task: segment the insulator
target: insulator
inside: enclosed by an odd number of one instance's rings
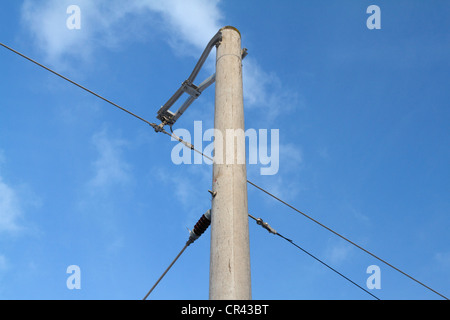
[[[209,226],[211,222],[210,220],[205,217],[205,215],[202,215],[202,216],[195,225],[193,229],[193,232],[198,236],[199,236],[204,233]]]
[[[188,242],[191,243],[195,241],[197,239],[206,231],[209,226],[211,222],[210,218],[211,216],[211,210],[209,210],[204,214],[203,214],[194,227],[190,232],[189,238]]]

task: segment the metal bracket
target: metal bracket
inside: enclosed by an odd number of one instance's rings
[[[182,90],[187,93],[191,96],[195,98],[197,98],[202,93],[197,89],[199,88],[187,80],[182,83]]]
[[[164,126],[169,125],[171,129],[173,125],[178,119],[194,101],[194,100],[198,98],[205,89],[215,82],[215,74],[210,76],[197,86],[193,84],[195,79],[209,55],[213,47],[217,46],[222,41],[222,34],[220,29],[210,41],[203,52],[189,78],[182,83],[180,87],[166,103],[161,107],[157,113],[157,117],[162,123],[155,128],[155,131],[159,131],[163,130]],[[169,110],[184,93],[190,95],[175,113]],[[247,50],[245,47],[242,51],[242,60],[247,54]]]
[[[214,192],[210,190],[207,191],[212,195],[212,199],[213,198],[217,195],[217,193],[215,190]]]
[[[268,223],[263,221],[264,220],[260,218],[256,218],[250,214],[247,215],[257,222],[257,224],[261,226],[265,229],[270,233],[277,235],[278,234],[276,230],[269,225]]]
[[[261,218],[257,218],[256,222],[257,224],[262,226],[264,228],[271,233],[276,234],[277,234],[277,231],[271,227],[268,223],[263,221]]]
[[[195,79],[209,55],[211,51],[222,38],[222,34],[219,30],[208,44],[202,54],[188,79],[182,83],[180,87],[168,101],[161,107],[157,113],[157,119],[163,121],[159,127],[163,127],[167,124],[172,126],[181,115],[195,99],[199,97],[203,90],[204,90],[215,81],[215,75],[212,81],[212,76],[207,79],[198,86],[194,85],[193,83]],[[188,93],[189,97],[178,110],[174,113],[169,110],[173,105],[181,96],[184,93]]]

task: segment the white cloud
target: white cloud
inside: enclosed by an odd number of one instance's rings
[[[5,256],[0,254],[0,271],[3,271],[7,269],[8,268],[8,264],[7,260]]]
[[[182,206],[183,210],[179,212],[173,212],[174,215],[180,215],[179,226],[182,231],[186,228],[192,228],[203,213],[211,207],[211,196],[208,191],[211,187],[211,166],[203,164],[192,164],[190,165],[182,165],[183,174],[179,174],[178,165],[172,165],[170,169],[160,168],[154,168],[151,170],[152,174],[164,188],[170,188],[170,193],[171,201]]]
[[[260,164],[254,165],[247,165],[247,172],[249,179],[257,184],[261,181],[261,186],[268,190],[270,192],[286,201],[291,201],[298,198],[300,192],[305,189],[301,182],[302,169],[303,165],[303,157],[302,150],[296,146],[290,143],[285,143],[279,142],[279,171],[274,175],[268,175],[264,176],[260,175],[259,167],[266,167]],[[271,202],[273,199],[267,197],[267,202]],[[254,188],[250,188],[252,191]]]
[[[26,0],[23,6],[23,19],[48,57],[61,60],[68,55],[87,59],[97,46],[118,45],[126,41],[140,40],[138,34],[150,31],[127,33],[123,31],[130,23],[137,23],[142,29],[152,27],[151,32],[162,38],[174,47],[175,53],[191,55],[197,59],[210,39],[222,26],[223,14],[218,0],[140,0],[125,3],[117,0],[99,0],[95,1],[81,0],[76,1],[60,0],[49,0],[37,2]],[[300,103],[298,95],[283,84],[281,79],[273,72],[266,71],[257,61],[257,56],[251,56],[251,49],[250,54],[244,61],[243,71],[245,106],[250,111],[256,111],[258,127],[272,127],[281,114],[286,114]],[[97,163],[97,175],[92,181],[93,185],[99,185],[114,180],[118,182],[126,180],[127,168],[113,162],[114,155],[110,153],[110,161],[106,156],[101,160],[107,165],[102,170]],[[76,4],[81,8],[82,20],[81,30],[70,30],[66,29],[67,6],[71,4]],[[289,160],[289,165],[301,163],[301,153],[280,141],[281,165]],[[102,153],[113,152],[114,148],[109,149],[105,140]],[[276,177],[280,184],[285,184],[281,177]],[[152,23],[151,20],[157,20],[162,23]],[[174,80],[177,84],[184,79]],[[290,191],[298,189],[291,186]]]
[[[336,265],[340,264],[346,260],[347,259],[348,259],[352,251],[352,249],[347,243],[339,242],[338,243],[334,242],[327,248],[326,257],[327,255],[327,261],[328,261],[334,265]]]
[[[283,162],[286,167],[287,172],[297,172],[300,168],[303,162],[303,157],[301,149],[297,146],[291,143],[283,143],[285,144],[280,144],[280,158]]]
[[[114,0],[98,0],[94,1],[86,0],[54,0],[38,1],[26,0],[22,7],[22,18],[23,22],[35,39],[38,46],[45,54],[47,61],[61,68],[67,67],[67,57],[83,60],[89,59],[95,50],[103,46],[112,47],[121,45],[126,41],[134,41],[141,40],[142,34],[155,34],[166,40],[174,49],[176,53],[193,55],[197,59],[210,39],[223,25],[224,17],[219,5],[220,0],[140,0],[129,2]],[[282,111],[287,112],[299,103],[298,95],[284,86],[276,74],[264,70],[258,63],[254,57],[250,56],[245,59],[243,75],[244,79],[244,92],[246,106],[261,109],[265,120],[274,120]],[[70,4],[76,4],[81,8],[81,30],[69,30],[66,25],[66,21],[69,16],[66,11]]]
[[[23,3],[22,10],[22,22],[29,30],[35,39],[39,49],[45,53],[46,61],[50,61],[56,64],[67,54],[84,58],[90,53],[90,44],[85,42],[90,42],[89,35],[84,29],[77,31],[69,30],[66,26],[66,20],[68,16],[66,10],[69,4],[64,1],[58,1],[52,0],[39,2],[27,0]]]
[[[200,49],[204,49],[206,45],[218,30],[222,27],[220,23],[222,16],[218,6],[219,0],[192,0],[188,1],[178,0],[161,0],[157,1],[145,0],[138,1],[139,7],[148,9],[161,14],[166,24],[167,31],[170,36],[173,43],[181,41],[186,42]]]
[[[25,0],[22,7],[22,22],[35,39],[38,46],[45,54],[46,61],[62,67],[67,57],[86,61],[99,46],[113,47],[129,40],[136,40],[149,33],[149,27],[155,29],[155,15],[161,16],[163,22],[158,25],[158,30],[150,30],[165,33],[172,44],[183,42],[199,47],[203,47],[219,28],[218,22],[220,15],[217,5],[218,1],[202,0],[187,1],[171,0],[144,0],[129,2],[114,0],[53,0],[39,1]],[[67,13],[67,9],[71,4],[75,4],[80,8],[81,28],[72,30],[67,28],[66,21],[71,15]]]
[[[434,259],[442,266],[448,268],[450,267],[450,252],[440,252],[435,254]]]
[[[243,80],[244,94],[246,105],[252,107],[257,107],[261,109],[265,109],[265,113],[269,113],[269,118],[273,118],[278,115],[283,106],[281,106],[278,100],[282,97],[277,97],[271,92],[276,91],[280,91],[281,84],[279,79],[274,73],[270,74],[262,69],[255,60],[248,56],[245,60],[243,68]]]
[[[152,171],[157,178],[165,185],[171,185],[174,197],[174,201],[177,201],[185,207],[193,206],[196,207],[197,203],[191,200],[194,199],[209,197],[208,191],[201,188],[205,186],[209,187],[210,183],[211,166],[202,164],[202,165],[191,164],[189,165],[181,165],[184,166],[183,170],[186,174],[182,175],[174,174],[177,165],[172,165],[173,172],[163,168],[154,169]],[[185,152],[191,152],[186,147]]]
[[[22,215],[22,211],[18,197],[16,191],[11,187],[4,182],[0,176],[0,232],[14,232],[20,230],[19,221]]]
[[[23,234],[24,231],[32,231],[33,227],[29,219],[25,221],[24,216],[27,210],[31,208],[36,208],[42,206],[42,200],[25,182],[18,185],[13,185],[6,181],[2,172],[3,168],[7,161],[4,152],[0,149],[0,234],[4,233],[17,235],[18,233]]]
[[[114,185],[124,185],[131,181],[130,165],[122,158],[122,148],[127,145],[125,140],[109,137],[106,129],[104,129],[93,136],[92,141],[98,153],[97,159],[93,162],[94,174],[93,178],[87,184],[92,191],[101,189],[105,190]]]

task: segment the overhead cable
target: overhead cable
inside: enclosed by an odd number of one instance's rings
[[[156,124],[150,122],[128,110],[113,102],[96,93],[89,89],[66,77],[44,65],[27,56],[8,46],[0,42],[0,45],[7,49],[24,58],[39,66],[44,69],[56,75],[61,78],[82,89],[95,96],[116,107],[138,119],[146,123],[155,128]]]
[[[293,240],[289,239],[282,235],[274,229],[266,222],[265,222],[260,218],[256,218],[249,214],[249,217],[256,221],[257,224],[260,225],[271,233],[280,237],[287,241],[305,253],[319,262],[345,279],[351,283],[367,293],[373,297],[378,300],[380,300],[379,298],[370,292],[353,281],[341,273],[324,262],[312,254],[293,242]]]
[[[364,248],[352,241],[335,231],[323,224],[296,208],[264,189],[253,183],[247,180],[247,182],[268,195],[282,203],[297,212],[324,228],[346,241],[351,244],[373,257],[382,262],[393,269],[406,276],[412,280],[447,300],[449,300],[447,297],[426,285],[405,272],[396,267]]]
[[[9,50],[28,60],[50,72],[71,83],[93,95],[116,107],[151,126],[157,132],[162,132],[167,135],[168,135],[182,143],[192,150],[200,154],[213,162],[213,159],[197,149],[191,144],[178,137],[174,134],[168,132],[154,123],[150,122],[113,102],[94,92],[75,82],[51,69],[34,60],[12,48],[0,42],[0,45]],[[271,193],[248,180],[247,182],[265,193],[275,199],[297,212],[346,241],[380,261],[402,274],[438,295],[447,300],[450,299],[433,289],[406,273],[362,247],[350,240],[301,211],[277,197]]]
[[[151,126],[157,132],[161,132],[184,144],[185,146],[198,153],[210,160],[213,161],[213,159],[202,152],[196,149],[195,149],[193,145],[183,140],[177,136],[173,133],[169,133],[164,129],[154,123],[147,120],[139,116],[125,108],[119,105],[87,88],[59,73],[44,65],[12,48],[0,42],[0,45],[14,53],[46,70],[76,86],[95,96],[112,105],[127,113]]]
[[[189,237],[186,243],[182,249],[171,263],[162,274],[156,282],[148,292],[142,300],[146,300],[162,279],[167,273],[190,244],[197,240],[206,230],[209,227],[211,219],[211,211],[210,209],[204,214],[203,214],[194,227],[189,233]]]

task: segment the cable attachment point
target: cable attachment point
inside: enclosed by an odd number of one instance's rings
[[[154,124],[150,124],[155,131],[156,132],[163,132],[164,128],[164,127],[167,123],[166,121],[162,121],[159,125]]]
[[[260,218],[256,218],[249,214],[248,214],[252,219],[256,221],[257,224],[261,226],[267,230],[271,233],[276,235],[278,234],[276,230],[271,227],[267,222],[265,222]]]
[[[157,119],[161,120],[165,124],[172,126],[186,110],[201,94],[208,87],[215,82],[215,74],[212,75],[198,85],[194,85],[194,81],[209,55],[211,51],[222,38],[222,34],[220,29],[209,42],[199,59],[188,79],[183,82],[179,88],[159,110],[157,113]],[[189,96],[179,108],[177,111],[173,112],[169,110],[184,93],[187,93]]]
[[[210,190],[207,191],[211,194],[212,198],[214,198],[217,194],[217,193],[215,190],[214,192]]]
[[[241,52],[241,56],[242,60],[248,55],[248,50],[247,48],[243,48]]]
[[[264,222],[261,218],[257,218],[256,222],[259,226],[260,225],[271,233],[276,234],[277,234],[277,231],[270,226],[267,222]]]
[[[211,209],[209,209],[206,213],[202,215],[202,216],[195,225],[193,229],[194,230],[189,230],[189,238],[187,242],[187,246],[188,245],[192,243],[196,240],[206,231],[209,226],[211,222]]]

